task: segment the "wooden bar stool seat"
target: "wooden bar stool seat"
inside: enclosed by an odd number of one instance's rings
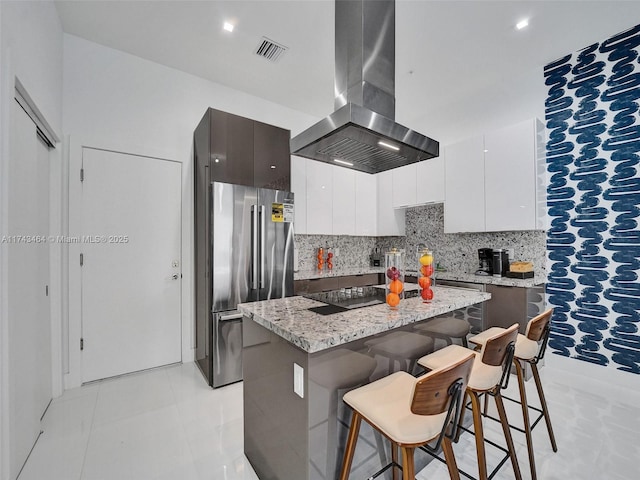
[[[347,393],[344,397],[344,402],[352,408],[353,412],[340,479],[348,480],[362,418],[392,442],[392,463],[383,468],[378,474],[389,468],[394,468],[393,479],[397,478],[395,468],[401,468],[405,480],[415,480],[414,449],[436,440],[435,450],[442,445],[451,479],[460,479],[451,445],[451,439],[456,433],[465,388],[470,374],[474,356],[470,351],[468,355],[455,362],[416,378],[406,372],[400,371]],[[398,463],[398,446],[402,451],[402,468]]]
[[[419,332],[435,338],[439,338],[445,341],[449,345],[453,344],[452,339],[460,339],[463,346],[468,347],[467,336],[471,327],[469,323],[465,320],[452,317],[439,317],[415,326],[415,330]]]
[[[468,395],[472,404],[474,431],[478,462],[479,480],[488,480],[481,410],[479,395],[490,394],[495,400],[507,445],[507,449],[512,465],[516,479],[521,480],[521,475],[503,402],[500,391],[507,386],[509,369],[513,356],[519,325],[516,323],[507,329],[503,329],[487,339],[485,344],[480,351],[474,351],[474,362],[466,391],[465,400]],[[418,360],[419,365],[431,370],[436,369],[466,355],[469,349],[456,345],[451,345]]]
[[[427,354],[433,352],[434,344],[433,339],[426,336],[410,332],[400,331],[398,332],[392,332],[377,338],[366,341],[365,344],[368,348],[369,353],[379,355],[389,359],[389,374],[393,373],[394,362],[398,362],[401,368],[410,373],[412,372],[418,359]]]
[[[550,319],[554,310],[550,309],[528,321],[525,335],[518,334],[516,342],[513,363],[517,374],[524,425],[524,432],[526,437],[532,480],[537,478],[529,412],[529,407],[526,394],[523,364],[528,363],[531,368],[541,406],[541,412],[545,419],[553,451],[557,452],[557,446],[537,366],[538,362],[544,357],[550,331]],[[469,341],[481,347],[493,336],[504,330],[499,327],[493,327],[469,339]]]

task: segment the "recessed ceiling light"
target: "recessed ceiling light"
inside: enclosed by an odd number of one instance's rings
[[[272,169],[276,169],[276,165],[271,165],[270,168]]]
[[[346,161],[338,159],[334,159],[334,163],[335,162],[342,165],[349,166],[353,166],[353,163]]]
[[[395,151],[399,151],[400,149],[398,146],[394,145],[381,141],[378,142],[379,145]]]
[[[529,24],[528,19],[524,19],[522,20],[516,24],[516,28],[517,30],[521,30],[528,26]]]
[[[224,22],[224,27],[223,25],[224,30],[228,31],[229,32],[233,32],[234,28],[234,25],[228,22]]]

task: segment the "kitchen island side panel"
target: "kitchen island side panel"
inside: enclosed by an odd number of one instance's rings
[[[244,447],[245,454],[261,480],[299,480],[309,478],[308,465],[309,452],[308,431],[309,404],[307,399],[308,385],[306,372],[308,371],[308,354],[246,317],[243,321],[244,347],[243,345]],[[293,363],[301,366],[305,373],[304,386],[305,398],[299,397],[293,390]]]

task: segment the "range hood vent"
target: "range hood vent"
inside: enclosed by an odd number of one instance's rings
[[[342,165],[351,163],[350,168],[369,173],[377,173],[439,156],[439,143],[434,140],[395,122],[395,2],[391,0],[335,0],[335,89],[337,93],[334,113],[295,137],[291,141],[291,154],[334,164],[338,159]]]

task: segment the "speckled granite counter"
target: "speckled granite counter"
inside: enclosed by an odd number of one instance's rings
[[[377,274],[384,273],[384,267],[358,267],[356,268],[336,268],[332,270],[326,270],[318,271],[317,269],[307,270],[301,270],[297,272],[294,272],[294,280],[301,280],[323,278],[339,277],[344,276],[370,274]]]
[[[310,307],[322,306],[322,303],[299,296],[244,304],[238,306],[245,316],[252,318],[255,322],[280,336],[292,344],[309,353],[317,352],[386,331],[472,305],[490,299],[490,294],[471,290],[442,287],[434,287],[434,300],[429,304],[424,304],[420,298],[412,298],[403,300],[397,310],[391,310],[386,304],[382,304],[329,315],[323,315],[308,311]]]
[[[459,281],[482,284],[487,284],[516,287],[528,288],[543,284],[547,281],[545,277],[540,275],[535,276],[529,279],[517,279],[505,277],[482,276],[468,273],[445,271],[436,271],[435,274],[436,284],[438,279],[444,280]],[[417,271],[408,271],[407,274],[413,275],[417,275]]]

